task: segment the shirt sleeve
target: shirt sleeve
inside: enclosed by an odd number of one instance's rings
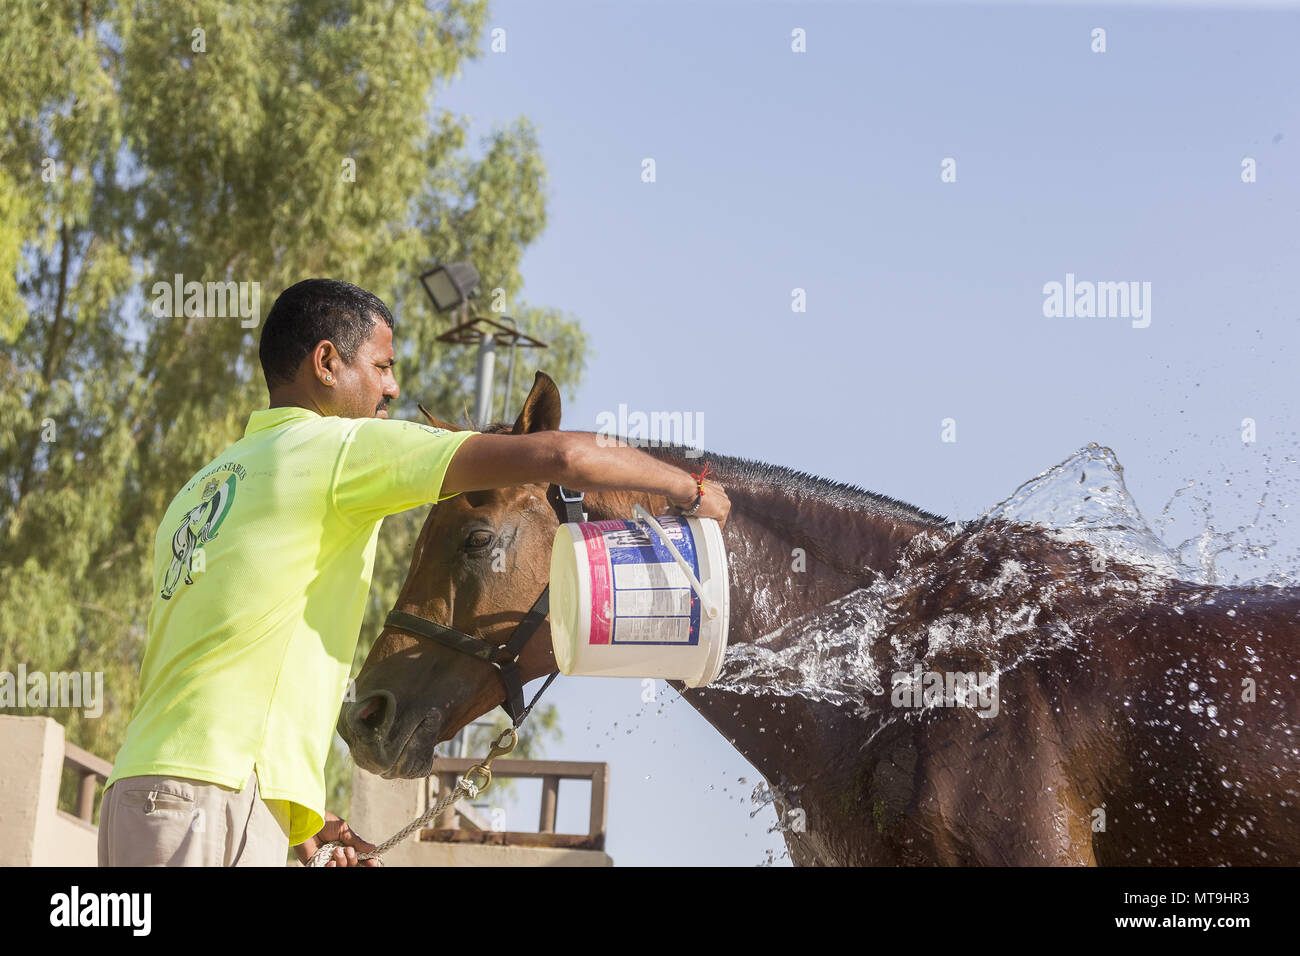
[[[356,522],[377,521],[388,515],[455,496],[440,493],[445,474],[456,450],[476,431],[448,431],[413,422],[382,419],[365,419],[344,435],[344,445],[338,461],[333,489],[335,507],[346,519]]]

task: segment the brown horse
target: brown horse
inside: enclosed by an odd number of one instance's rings
[[[733,503],[725,535],[730,554],[732,604],[728,661],[714,687],[677,690],[766,777],[795,864],[1295,864],[1300,861],[1300,740],[1296,739],[1300,589],[1223,588],[1192,584],[1099,557],[1096,549],[1028,525],[991,521],[967,528],[889,498],[770,465],[709,454],[707,458]],[[548,581],[550,547],[558,520],[540,485],[459,496],[434,507],[426,520],[397,607],[495,643],[503,643]],[[382,631],[358,677],[355,703],[345,703],[338,726],[359,766],[388,777],[426,775],[436,745],[504,701],[503,684],[491,665],[396,629]],[[996,675],[996,706],[982,710],[919,692],[919,675]],[[522,433],[560,427],[560,401],[554,383],[540,372],[512,431]],[[585,498],[591,520],[629,517],[634,501],[660,514],[667,502],[647,495],[596,493]],[[543,625],[520,658],[525,681],[555,672],[549,630]],[[680,448],[655,448],[651,453],[692,470],[700,463]],[[808,674],[839,689],[819,694]]]

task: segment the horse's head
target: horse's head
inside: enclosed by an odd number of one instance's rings
[[[408,576],[394,609],[450,626],[488,645],[504,645],[548,583],[551,546],[560,519],[547,498],[547,486],[535,484],[488,492],[465,493],[433,506],[420,533]],[[507,694],[495,665],[404,629],[384,627],[356,679],[354,700],[344,702],[337,726],[359,767],[386,777],[419,777],[429,773],[435,744],[450,739],[459,729],[503,703]],[[497,426],[484,430],[520,434],[559,428],[561,413],[560,395],[554,382],[540,371],[513,427]],[[556,671],[548,623],[543,622],[524,648],[518,662],[523,682]],[[456,430],[424,412],[434,426]]]

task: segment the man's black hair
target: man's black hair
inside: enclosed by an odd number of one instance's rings
[[[362,344],[371,336],[377,316],[392,329],[394,320],[387,306],[376,295],[349,283],[333,279],[313,278],[301,281],[282,292],[267,315],[260,335],[259,356],[268,388],[293,381],[302,362],[322,339],[331,341],[345,362],[350,364]]]

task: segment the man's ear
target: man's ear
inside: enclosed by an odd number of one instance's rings
[[[535,376],[534,383],[513,428],[513,433],[517,435],[549,430],[559,430],[561,416],[561,400],[558,388],[552,379],[544,372],[538,371]]]
[[[433,416],[432,413],[421,404],[417,404],[419,409],[433,427],[450,431],[458,431],[463,430],[461,427],[441,420]]]

